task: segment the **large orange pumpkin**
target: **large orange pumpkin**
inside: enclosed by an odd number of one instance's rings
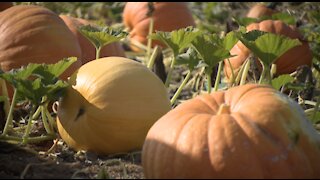
[[[92,60],[96,59],[96,50],[95,48],[90,41],[79,32],[77,28],[81,27],[80,26],[92,24],[88,21],[84,19],[71,17],[66,15],[60,15],[60,16],[78,40],[82,51],[82,57],[81,59],[83,64],[84,64]],[[100,56],[101,58],[104,57],[114,56],[125,57],[125,53],[120,43],[116,42],[108,45],[101,49]]]
[[[227,90],[198,96],[181,104],[163,116],[152,126],[147,135],[142,152],[142,163],[146,178],[155,178],[159,179],[170,178],[180,178],[184,179],[193,178],[219,179],[230,178],[289,178],[320,178],[320,136],[306,117],[302,108],[295,102],[269,86],[253,84],[234,87]]]
[[[187,3],[183,2],[155,2],[154,7],[155,9],[153,13],[154,23],[154,31],[170,31],[191,26],[196,26],[190,10]],[[148,2],[127,2],[124,8],[123,15],[123,21],[126,27],[128,27],[130,31],[130,39],[137,41],[145,45],[147,45],[149,29],[150,19],[147,15],[148,9]],[[153,41],[152,46],[159,45],[163,47],[165,46],[158,41]],[[139,49],[131,45],[132,50],[139,51]]]
[[[275,10],[266,6],[266,5],[259,3],[257,4],[256,4],[250,8],[249,12],[247,13],[246,17],[255,18],[259,18],[263,16],[271,16],[273,14],[279,12]]]
[[[293,39],[298,38],[302,43],[302,45],[297,46],[293,48],[288,51],[275,61],[277,71],[276,75],[291,73],[295,71],[298,66],[305,65],[311,66],[312,62],[312,53],[307,42],[303,40],[302,36],[296,27],[292,26],[288,26],[288,25],[279,20],[265,20],[259,23],[252,23],[246,27],[247,31],[257,30],[269,32],[277,34],[284,35]],[[229,59],[234,71],[235,75],[237,74],[241,66],[249,56],[251,52],[243,43],[239,41],[235,45],[231,50],[229,54],[238,55]],[[224,60],[224,72],[227,79],[230,79],[232,73],[231,68],[227,60]]]
[[[30,63],[45,63],[50,64],[55,63],[64,58],[74,56],[81,58],[81,50],[76,38],[74,37],[72,33],[58,15],[46,8],[32,5],[17,5],[1,12],[0,21],[0,67],[3,71],[7,71],[24,66]],[[69,67],[61,76],[65,80],[77,69],[81,66],[81,61],[79,60]]]

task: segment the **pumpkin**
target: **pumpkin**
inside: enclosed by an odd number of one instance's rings
[[[154,2],[154,11],[152,16],[154,19],[154,31],[165,31],[167,32],[190,26],[196,26],[190,10],[187,3],[183,2]],[[148,10],[148,2],[126,2],[123,13],[123,24],[130,30],[129,37],[132,40],[137,41],[145,45],[147,45],[148,38],[147,38],[149,31],[150,17],[147,16]],[[158,45],[164,47],[166,46],[158,41],[153,41],[152,46]],[[131,48],[135,51],[141,50],[132,45]]]
[[[0,2],[0,11],[2,11],[9,8],[13,6],[13,3],[11,2]]]
[[[104,154],[118,153],[131,151],[141,149],[146,135],[150,127],[163,115],[170,110],[171,106],[165,86],[162,82],[155,74],[142,64],[126,58],[120,57],[107,57],[91,61],[81,67],[70,79],[71,86],[67,90],[66,94],[59,103],[57,114],[57,124],[59,133],[63,140],[71,147],[77,150],[86,150]]]
[[[167,178],[197,179],[201,178],[210,179],[217,178],[221,179],[238,178],[242,179],[255,178],[320,178],[320,136],[306,117],[301,107],[294,101],[267,85],[247,84],[242,86],[237,86],[224,91],[214,92],[210,94],[200,95],[193,99],[184,102],[163,116],[152,126],[147,135],[142,151],[142,164],[146,178],[162,179]]]
[[[259,18],[263,16],[273,16],[271,15],[279,12],[263,4],[259,3],[258,3],[256,4],[250,8],[249,12],[247,13],[246,17],[255,18]]]
[[[308,42],[304,41],[302,36],[296,27],[287,25],[279,20],[265,20],[259,23],[252,23],[246,27],[247,31],[258,30],[287,36],[288,37],[293,39],[298,38],[302,44],[293,48],[289,50],[275,61],[277,72],[276,70],[276,75],[287,74],[294,72],[299,66],[306,65],[311,66],[312,62],[312,53],[308,44]],[[241,66],[249,56],[251,52],[240,40],[235,45],[230,51],[230,55],[237,55],[229,59],[231,65],[236,76]],[[226,58],[224,61],[224,73],[228,81],[231,77],[232,73],[231,68]],[[260,64],[259,62],[256,63]]]
[[[1,12],[0,21],[0,69],[7,71],[25,66],[30,63],[42,63],[53,64],[64,58],[74,56],[80,58],[81,56],[81,52],[80,47],[76,39],[71,32],[58,15],[46,8],[33,5],[17,5]],[[77,69],[81,66],[81,61],[79,59],[69,67],[60,77],[65,80]],[[9,94],[12,94],[12,90],[9,90]]]
[[[69,28],[78,40],[81,48],[82,53],[82,57],[81,59],[83,64],[84,64],[92,60],[96,59],[96,50],[92,43],[78,31],[78,27],[85,25],[94,24],[84,19],[71,17],[71,16],[64,15],[60,15],[60,17],[65,23]],[[107,45],[101,49],[100,53],[100,57],[104,57],[115,56],[125,57],[125,53],[120,43],[116,42]]]

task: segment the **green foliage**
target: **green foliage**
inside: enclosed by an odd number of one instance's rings
[[[176,56],[180,53],[186,48],[187,48],[194,39],[201,34],[201,31],[192,27],[186,27],[188,28],[183,28],[170,32],[156,31],[156,33],[152,33],[150,37],[148,38],[151,38],[155,40],[158,40],[165,44],[170,48],[171,48],[175,56]]]
[[[278,77],[273,79],[272,81],[272,85],[276,90],[280,90],[281,87],[285,85],[294,81],[294,78],[288,74],[284,74],[279,76]]]

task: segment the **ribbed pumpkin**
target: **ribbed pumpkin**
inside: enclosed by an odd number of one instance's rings
[[[141,149],[148,130],[155,122],[171,108],[169,98],[165,87],[161,80],[151,71],[142,64],[126,58],[118,57],[107,57],[88,62],[81,67],[70,79],[72,86],[68,89],[65,97],[60,100],[57,115],[58,120],[57,123],[59,132],[63,140],[72,148],[92,151],[103,154],[116,153],[124,152]]]
[[[83,64],[84,64],[92,60],[96,59],[96,50],[92,43],[77,30],[80,26],[85,25],[94,24],[84,19],[71,17],[66,15],[60,15],[60,16],[78,40],[82,51],[82,57],[81,59]],[[112,43],[108,45],[101,49],[100,56],[100,57],[104,57],[115,56],[125,57],[125,53],[124,50],[120,44],[121,43],[115,42],[117,43]]]
[[[155,2],[154,7],[155,9],[153,13],[154,23],[154,31],[171,31],[190,26],[196,26],[190,10],[187,3],[183,2]],[[123,15],[123,20],[125,27],[129,28],[130,34],[130,39],[134,40],[146,45],[148,40],[147,38],[149,31],[150,18],[146,15],[148,11],[148,2],[127,2],[124,8]],[[156,45],[165,46],[158,41],[153,41],[152,48]],[[140,50],[134,46],[130,46],[135,52]]]
[[[0,68],[4,71],[8,71],[15,68],[20,68],[21,66],[25,66],[30,63],[45,63],[50,64],[55,63],[64,58],[74,56],[81,58],[81,50],[76,38],[74,37],[72,33],[58,15],[46,8],[32,5],[17,5],[1,12],[0,21]],[[77,69],[81,66],[81,61],[79,60],[69,67],[61,76],[65,80]],[[12,94],[10,90],[9,94]]]
[[[263,16],[271,16],[273,14],[279,12],[275,10],[270,8],[263,4],[259,3],[257,4],[256,4],[250,8],[249,12],[247,13],[246,17],[255,18],[259,18]]]
[[[302,36],[296,27],[287,25],[279,20],[266,20],[259,23],[252,23],[246,27],[247,31],[257,30],[269,32],[277,34],[284,35],[293,39],[298,38],[302,44],[302,45],[294,47],[288,51],[275,61],[277,71],[276,75],[291,73],[295,71],[298,66],[305,65],[311,66],[312,62],[312,53],[307,42],[303,40]],[[231,50],[229,54],[238,55],[229,59],[232,66],[235,74],[237,74],[241,66],[249,56],[251,52],[243,43],[239,41],[235,45]],[[224,59],[224,72],[227,79],[231,79],[231,69],[229,63]]]
[[[9,8],[13,6],[13,3],[11,2],[0,2],[0,11],[2,11]]]
[[[146,178],[162,179],[167,178],[180,178],[184,179],[193,178],[205,178],[209,179],[216,178],[222,179],[233,178],[239,179],[258,178],[320,178],[320,136],[306,117],[304,112],[298,104],[269,86],[253,84],[234,87],[227,90],[198,96],[181,104],[163,116],[152,126],[147,135],[142,152],[142,163]]]

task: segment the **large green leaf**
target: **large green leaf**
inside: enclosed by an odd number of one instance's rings
[[[296,46],[301,45],[301,42],[297,39],[292,39],[288,37],[267,32],[257,31],[259,30],[255,30],[244,34],[240,33],[240,37],[238,33],[238,36],[242,43],[250,49],[263,63],[267,65],[271,65],[273,63],[282,55],[290,49]]]
[[[247,26],[252,23],[258,22],[258,19],[254,18],[246,17],[238,17],[240,18],[236,17],[233,17],[233,20],[240,26]]]
[[[273,79],[272,81],[272,85],[276,90],[280,90],[281,87],[289,83],[294,81],[294,78],[288,74],[284,74],[279,76],[278,77]]]
[[[231,50],[238,41],[239,40],[235,32],[234,31],[230,31],[232,32],[227,33],[223,40],[223,45],[225,48],[226,49],[229,51]]]
[[[70,58],[65,58],[61,60],[54,64],[43,64],[37,68],[35,69],[34,74],[36,74],[40,77],[42,78],[42,83],[47,84],[53,84],[58,81],[58,77],[68,68],[75,62],[77,61],[77,57],[68,57]]]
[[[96,48],[105,46],[106,45],[120,40],[126,37],[127,37],[128,33],[119,29],[114,29],[108,26],[104,27],[96,26],[86,25],[78,28],[79,32],[82,34],[93,43]]]
[[[171,48],[175,56],[176,56],[186,48],[187,48],[194,39],[196,37],[201,34],[201,30],[200,32],[198,29],[191,27],[186,27],[188,28],[184,28],[170,32],[156,31],[156,33],[152,33],[149,38],[150,38],[161,41],[161,42],[165,44],[170,48]]]
[[[210,39],[205,37],[207,36],[197,36],[192,43],[193,47],[196,49],[199,54],[199,55],[205,62],[209,67],[213,67],[218,64],[218,63],[224,59],[231,57],[229,51],[224,48],[224,47],[217,44],[214,44],[208,40]]]
[[[179,65],[185,64],[188,65],[189,69],[192,70],[198,65],[201,59],[199,58],[195,49],[191,47],[186,51],[188,52],[181,54],[177,56],[176,60],[176,64]]]

